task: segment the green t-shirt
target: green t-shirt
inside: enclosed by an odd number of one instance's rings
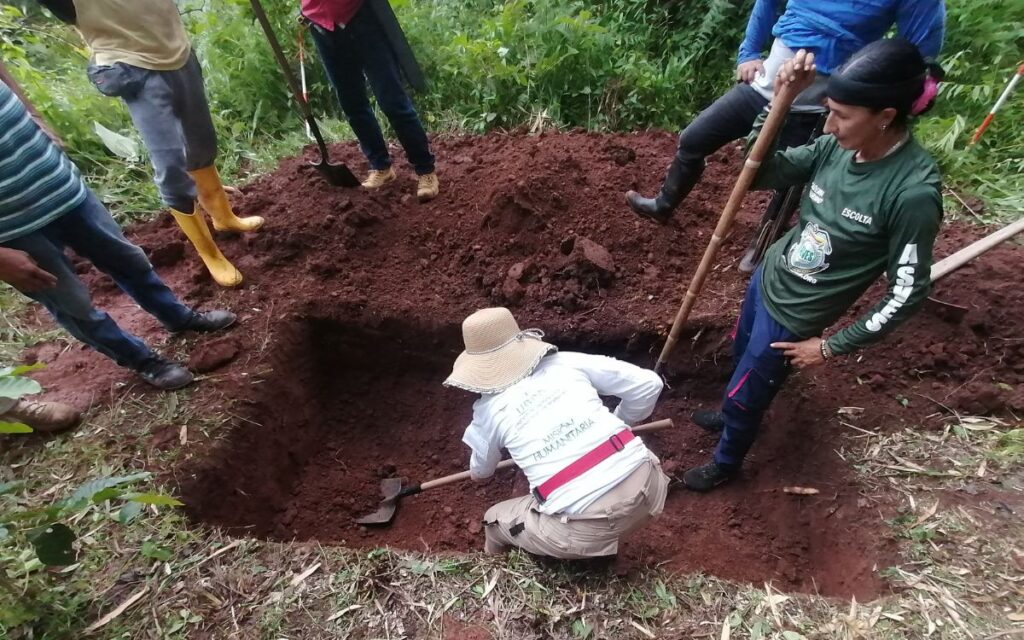
[[[765,257],[762,285],[766,307],[773,318],[792,332],[803,337],[817,336],[839,319],[884,271],[888,276],[889,288],[886,296],[857,321],[827,339],[834,354],[849,353],[876,341],[907,318],[929,294],[933,246],[942,216],[940,175],[934,159],[911,138],[893,154],[873,162],[854,163],[854,152],[842,149],[830,134],[808,145],[778,152],[761,166],[754,188],[782,188],[809,182],[802,199],[798,224],[770,248]]]

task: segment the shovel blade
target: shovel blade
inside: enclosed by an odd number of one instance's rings
[[[325,158],[321,158],[321,161],[312,164],[324,177],[327,182],[333,186],[337,186],[353,188],[362,185],[359,180],[345,164],[339,165],[330,164]]]
[[[384,500],[375,512],[354,520],[355,522],[362,525],[383,525],[390,524],[395,512],[397,504],[393,498]]]
[[[402,489],[402,478],[387,478],[381,481],[380,489],[383,498],[377,510],[372,513],[354,520],[357,524],[368,525],[380,525],[389,524],[393,517],[397,506],[398,497]]]

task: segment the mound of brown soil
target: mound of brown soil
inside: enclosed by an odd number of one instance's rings
[[[650,366],[734,180],[739,152],[729,148],[711,159],[704,180],[667,227],[640,220],[624,207],[626,189],[656,190],[674,146],[672,134],[647,132],[626,135],[546,134],[531,137],[496,135],[437,140],[442,192],[437,201],[416,203],[411,173],[377,193],[328,187],[302,158],[285,160],[277,171],[246,187],[234,203],[240,214],[265,216],[268,224],[256,235],[220,239],[225,252],[246,275],[243,288],[227,292],[213,286],[167,216],[133,230],[133,237],[158,259],[160,274],[189,302],[203,306],[228,305],[242,316],[229,338],[202,338],[193,360],[214,374],[196,392],[212,412],[231,402],[236,417],[203,454],[171,470],[193,517],[236,531],[278,539],[311,538],[350,545],[439,550],[475,550],[482,542],[479,519],[487,505],[523,490],[512,472],[487,485],[463,484],[406,499],[389,529],[360,529],[351,519],[375,507],[379,479],[397,474],[417,482],[464,469],[469,455],[460,440],[473,397],[440,387],[460,346],[459,322],[477,307],[510,305],[523,327],[542,327],[561,348],[607,353]],[[847,463],[838,456],[844,420],[860,427],[937,426],[940,408],[996,412],[1020,408],[1019,386],[1024,380],[1024,347],[1018,331],[1024,303],[1019,284],[1020,250],[1005,245],[945,280],[934,294],[971,309],[961,323],[925,310],[881,345],[835,364],[796,375],[775,403],[741,480],[707,496],[674,490],[661,518],[629,540],[622,553],[626,561],[648,563],[827,594],[869,596],[884,588],[877,572],[895,557],[875,502],[863,496]],[[706,461],[716,439],[687,424],[690,410],[716,405],[729,371],[728,337],[747,281],[735,268],[766,195],[752,195],[705,288],[667,374],[669,385],[654,417],[673,417],[676,429],[646,438],[670,471]],[[35,354],[52,365],[41,376],[54,395],[80,403],[109,398],[131,376],[82,348],[62,352],[42,346]],[[157,325],[93,272],[97,299],[127,326],[157,344],[166,338]],[[944,229],[940,256],[974,239],[976,230],[955,226]],[[787,484],[816,487],[816,496],[796,497],[780,491]],[[363,164],[348,144],[333,151],[357,169]],[[860,312],[883,295],[881,283],[866,298]]]

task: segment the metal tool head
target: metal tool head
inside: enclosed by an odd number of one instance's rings
[[[360,186],[361,182],[351,171],[347,166],[343,164],[339,165],[331,164],[325,156],[322,154],[320,160],[311,164],[322,174],[327,182],[333,186],[338,186],[352,188]]]
[[[381,481],[380,487],[383,498],[377,510],[365,516],[355,519],[355,523],[363,525],[384,525],[389,524],[393,517],[397,507],[397,499],[402,490],[402,478],[387,478]]]

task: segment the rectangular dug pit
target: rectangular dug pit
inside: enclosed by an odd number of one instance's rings
[[[276,330],[270,363],[273,372],[256,385],[236,424],[200,466],[187,470],[180,488],[191,517],[236,533],[281,540],[310,539],[356,547],[391,546],[422,551],[470,551],[482,548],[481,516],[492,503],[527,493],[527,483],[517,471],[508,469],[487,485],[465,481],[404,499],[389,527],[363,528],[352,520],[373,511],[380,501],[379,480],[398,475],[416,483],[467,469],[469,454],[461,439],[475,395],[441,386],[462,344],[458,325],[417,325],[393,318],[367,323],[313,318],[292,320]],[[662,516],[629,539],[619,552],[621,562],[706,572],[730,579],[759,583],[771,580],[778,588],[866,598],[885,588],[877,573],[893,553],[876,510],[859,507],[860,489],[846,464],[835,454],[839,432],[821,421],[830,400],[789,388],[778,398],[743,478],[708,495],[692,494],[674,484]],[[669,469],[678,471],[707,461],[718,437],[689,425],[687,417],[694,408],[716,406],[729,371],[725,353],[690,353],[670,380],[653,418],[674,418],[676,429],[643,438]],[[657,337],[627,327],[605,335],[562,334],[551,339],[564,348],[625,357],[648,367],[654,360]],[[728,326],[706,328],[705,343],[724,351]],[[822,489],[817,497],[796,497],[780,492],[785,485],[807,485]]]
[[[512,472],[484,488],[471,482],[405,500],[390,528],[371,531],[354,524],[353,519],[374,509],[380,500],[380,479],[400,475],[414,483],[464,470],[468,457],[460,435],[471,417],[471,394],[442,387],[462,340],[457,327],[438,331],[387,320],[373,327],[326,320],[300,320],[279,330],[272,360],[273,370],[245,418],[219,447],[214,460],[184,487],[190,512],[200,520],[263,537],[278,539],[310,539],[354,545],[393,544],[412,548],[471,549],[486,505],[509,496]],[[456,511],[465,516],[458,520],[448,517]]]

